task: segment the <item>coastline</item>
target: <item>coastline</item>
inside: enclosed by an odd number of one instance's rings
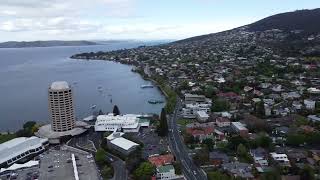
[[[150,77],[147,77],[143,70],[134,70],[132,69],[133,72],[137,73],[145,80],[151,81],[160,91],[165,97],[166,98],[165,107],[164,107],[168,113],[172,113],[174,109],[176,102],[176,97],[177,95],[175,91],[170,88],[170,90],[167,85],[162,84],[154,78]],[[109,61],[122,64],[129,65],[137,67],[137,65],[136,63],[128,62],[122,62],[114,60],[108,59],[90,58],[82,58],[74,55],[70,57],[71,59],[80,60],[85,60],[89,61],[94,60],[105,61]],[[166,89],[167,87],[167,91]]]

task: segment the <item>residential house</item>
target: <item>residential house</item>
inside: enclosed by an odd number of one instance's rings
[[[212,165],[216,166],[220,166],[224,163],[229,163],[230,159],[225,153],[217,151],[214,151],[209,153],[209,158]]]
[[[157,167],[157,179],[162,180],[169,180],[176,179],[176,177],[175,170],[173,165],[165,165],[163,166]]]
[[[216,119],[216,123],[218,127],[229,127],[231,123],[231,122],[228,118],[224,117],[219,117],[217,118]]]

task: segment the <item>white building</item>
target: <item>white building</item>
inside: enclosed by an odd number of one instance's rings
[[[204,95],[190,94],[185,94],[185,103],[188,104],[201,103],[205,103],[206,101],[206,97]]]
[[[125,134],[121,132],[115,132],[113,133],[107,137],[107,143],[108,147],[116,150],[120,152],[125,155],[129,155],[132,151],[134,151],[139,144],[136,143],[122,137]]]
[[[197,111],[196,113],[196,117],[199,122],[206,122],[208,120],[209,116],[206,111]]]
[[[139,122],[139,117],[142,115],[137,115],[131,114],[114,116],[111,112],[110,114],[106,115],[99,115],[95,123],[95,131],[113,131],[117,130],[125,132],[138,132],[141,126]]]
[[[21,137],[13,139],[4,143],[0,144],[0,166],[7,166],[12,164],[18,161],[23,159],[27,159],[29,157],[38,153],[43,152],[48,145],[48,139],[44,139],[33,136],[34,137]]]
[[[290,163],[290,162],[287,155],[285,154],[280,154],[273,152],[274,153],[270,153],[270,154],[273,159],[273,160],[277,161],[277,162],[282,164],[285,165],[289,165]]]
[[[308,99],[305,99],[304,102],[305,107],[306,105],[306,109],[310,110],[314,110],[315,108],[316,102],[312,100]]]
[[[210,111],[211,104],[207,103],[209,104],[186,104],[186,108],[183,108],[183,110],[182,114],[184,118],[192,118],[190,119],[196,118],[196,113],[199,111],[203,111],[207,113],[211,112]]]
[[[177,178],[175,173],[175,169],[174,169],[173,165],[163,165],[165,166],[161,166],[157,168],[157,179],[164,180],[170,180],[175,179]]]

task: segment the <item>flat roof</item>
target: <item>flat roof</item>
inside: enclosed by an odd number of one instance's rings
[[[31,149],[34,149],[38,147],[42,146],[42,144],[49,140],[48,139],[35,137],[36,136],[31,136],[33,137],[21,137],[13,139],[4,143],[0,144],[0,163],[6,162],[6,161],[23,153]]]
[[[232,123],[237,129],[242,130],[246,130],[248,129],[244,126],[245,125],[240,122],[232,122]]]
[[[209,115],[204,111],[198,111],[196,112],[198,116],[203,117],[209,117]]]
[[[135,146],[136,146],[140,145],[124,138],[120,137],[115,139],[114,139],[111,141],[109,142],[125,150],[129,150],[131,148]]]
[[[52,90],[62,90],[70,88],[69,87],[68,83],[65,81],[56,81],[52,83],[50,87]]]
[[[33,161],[29,161],[23,164],[16,164],[16,163],[7,168],[1,168],[0,173],[2,173],[6,171],[12,171],[17,170],[23,168],[27,168],[39,165],[39,161],[35,161],[31,160]]]

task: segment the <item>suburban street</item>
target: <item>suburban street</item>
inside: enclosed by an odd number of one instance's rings
[[[188,153],[187,148],[184,144],[177,128],[176,122],[177,120],[177,114],[181,106],[181,101],[179,98],[177,101],[176,108],[173,114],[169,119],[168,128],[169,126],[169,134],[168,132],[170,147],[177,160],[181,163],[184,176],[189,180],[205,180],[207,179],[206,175],[203,170],[202,170],[194,164],[191,158]]]

